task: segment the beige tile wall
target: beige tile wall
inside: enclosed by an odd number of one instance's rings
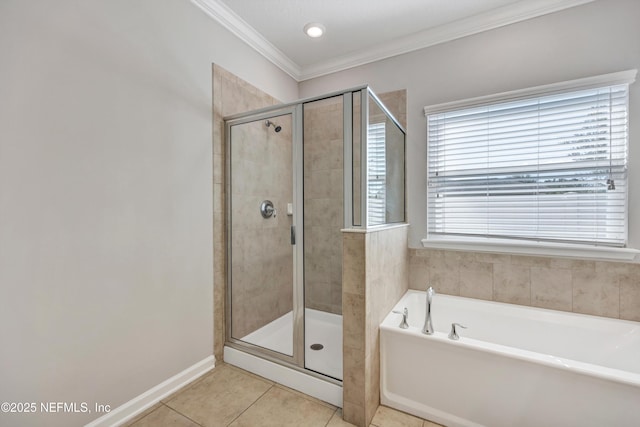
[[[222,360],[226,325],[225,314],[227,274],[225,204],[225,155],[224,124],[223,117],[280,103],[279,101],[237,77],[223,68],[213,64],[212,68],[213,110],[213,168],[214,192],[213,197],[214,211],[213,225],[214,245],[214,355],[217,360]]]
[[[354,233],[344,232],[343,237],[343,414],[345,421],[361,426],[367,425],[365,418],[365,360],[367,331],[366,322],[366,235],[362,233]]]
[[[233,291],[231,297],[233,312],[231,333],[233,338],[239,339],[291,311],[293,307],[293,247],[290,243],[290,228],[293,219],[286,214],[287,204],[293,201],[292,168],[292,122],[290,114],[273,119],[281,128],[281,132],[275,132],[273,127],[267,128],[262,120],[234,126],[232,133],[233,142],[230,148],[231,175],[231,221],[230,225],[232,243],[231,272],[233,279]],[[264,200],[271,200],[276,210],[276,216],[263,219],[259,207]]]
[[[392,91],[379,94],[375,93],[384,105],[393,115],[402,126],[407,130],[407,95],[406,88],[402,90]]]
[[[410,289],[424,290],[430,285],[439,293],[587,314],[640,321],[640,264],[552,258],[422,249],[410,249],[409,254],[410,275],[409,284]]]
[[[379,387],[379,325],[395,304],[407,290],[409,274],[407,240],[408,227],[404,225],[362,233],[344,232],[343,238],[343,324],[344,378],[343,382],[344,404],[343,413],[345,421],[361,426],[369,425],[380,402]]]
[[[304,205],[305,259],[305,307],[337,314],[342,314],[342,240],[341,229],[343,225],[343,109],[342,95],[309,103],[304,105]]]

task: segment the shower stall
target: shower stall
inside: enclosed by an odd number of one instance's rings
[[[367,228],[405,221],[405,131],[367,85],[322,96],[236,115],[225,118],[226,155],[227,257],[226,325],[225,360],[342,407],[342,230]]]

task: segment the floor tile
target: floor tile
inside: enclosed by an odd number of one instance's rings
[[[377,427],[423,427],[423,420],[408,414],[383,406],[379,406],[375,414],[371,424]]]
[[[267,427],[312,427],[316,426],[321,427],[326,426],[335,411],[328,407],[277,386],[274,386],[232,423],[229,427],[252,427],[256,426]]]
[[[212,372],[165,403],[166,405],[205,427],[226,427],[272,387],[272,383],[228,365],[216,366]]]
[[[331,404],[299,391],[290,388],[280,384],[275,384],[275,386],[283,389],[313,402],[315,402],[330,409],[333,413],[334,412],[339,409],[339,408]]]
[[[355,427],[354,425],[343,420],[343,416],[342,411],[343,410],[339,409],[338,410],[337,409],[327,425],[327,427]]]
[[[199,427],[198,425],[187,418],[164,405],[160,405],[158,408],[130,425],[132,427],[155,427],[159,426],[168,427]]]
[[[445,427],[439,424],[434,423],[430,421],[425,420],[422,427]]]
[[[134,417],[120,426],[121,427],[129,427],[133,425],[138,421],[147,415],[164,405],[160,402],[159,402],[149,408],[138,414]]]

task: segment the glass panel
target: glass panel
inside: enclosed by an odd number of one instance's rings
[[[339,379],[342,378],[342,228],[344,223],[343,166],[344,148],[343,95],[303,104],[304,128],[303,140],[304,172],[304,231],[305,341],[305,368]]]
[[[393,121],[387,118],[386,135],[386,171],[387,177],[386,181],[387,185],[386,212],[386,223],[392,223],[405,222],[405,134]]]
[[[374,98],[369,95],[369,111],[367,135],[367,177],[368,225],[376,225],[399,222],[403,222],[405,218],[405,134],[387,114]]]
[[[289,356],[293,356],[293,247],[290,242],[292,219],[287,213],[287,206],[293,202],[292,133],[292,116],[288,114],[270,118],[231,126],[230,161],[230,203],[229,238],[231,242],[231,334],[233,338],[266,348]]]
[[[362,202],[361,170],[360,166],[361,162],[361,123],[362,118],[361,114],[361,91],[352,92],[352,108],[353,112],[352,135],[352,161],[353,165],[352,172],[352,180],[353,226],[362,226]]]

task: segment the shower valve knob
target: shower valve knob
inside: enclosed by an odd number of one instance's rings
[[[269,200],[265,200],[261,203],[260,208],[260,210],[262,217],[266,219],[272,217],[276,218],[276,210],[274,207],[273,203]]]

